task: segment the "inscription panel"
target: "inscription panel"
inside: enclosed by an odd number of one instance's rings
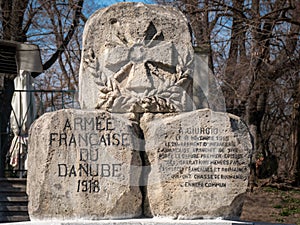
[[[56,174],[59,178],[59,182],[69,178],[76,182],[77,192],[97,193],[101,191],[101,179],[108,179],[115,182],[127,184],[129,174],[126,174],[128,164],[124,163],[120,160],[120,154],[124,154],[120,148],[116,155],[115,148],[126,147],[133,149],[132,143],[129,139],[131,138],[130,126],[122,130],[116,128],[116,124],[120,126],[119,122],[114,120],[109,114],[101,113],[93,117],[75,117],[71,119],[67,118],[62,122],[63,126],[61,130],[49,133],[49,148],[56,148],[66,150],[69,156],[62,154],[58,157],[57,168]],[[67,162],[66,159],[71,157],[73,157],[73,162]]]
[[[158,158],[159,172],[163,174],[165,179],[178,179],[181,183],[181,187],[191,187],[210,188],[212,187],[225,188],[229,185],[227,181],[241,180],[243,181],[248,179],[248,173],[249,167],[248,163],[249,153],[238,148],[237,138],[229,131],[217,128],[203,127],[189,127],[184,130],[180,129],[175,136],[169,136],[165,138],[165,144],[164,151],[158,154]]]

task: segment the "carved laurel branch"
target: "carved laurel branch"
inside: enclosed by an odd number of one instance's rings
[[[131,93],[126,94],[126,90],[121,93],[116,81],[112,78],[107,78],[102,72],[99,76],[99,81],[96,83],[100,86],[99,91],[99,100],[97,104],[96,109],[104,109],[110,112],[114,107],[123,109],[129,112],[173,112],[182,110],[182,102],[184,87],[188,80],[188,76],[189,70],[184,73],[177,73],[172,81],[165,80],[160,86],[149,91],[146,90],[144,94],[145,98],[139,98],[136,96],[129,94]]]
[[[99,86],[98,103],[97,101],[96,109],[104,109],[108,111],[111,111],[112,108],[115,100],[117,97],[121,95],[119,88],[114,80],[107,78],[104,73],[101,72],[99,76],[99,81],[96,82]]]
[[[163,81],[159,87],[155,88],[144,94],[145,97],[141,99],[128,93],[121,93],[118,83],[114,78],[109,78],[100,70],[100,66],[94,54],[93,50],[90,49],[87,53],[87,55],[84,66],[88,70],[91,75],[97,79],[96,83],[99,87],[98,101],[95,107],[97,109],[103,109],[111,112],[114,107],[123,109],[130,112],[147,112],[151,111],[162,112],[173,112],[182,110],[183,92],[188,81],[190,70],[183,71],[182,67],[177,66],[175,74],[172,74],[172,79],[164,79],[158,70],[152,70],[153,75],[160,77]]]

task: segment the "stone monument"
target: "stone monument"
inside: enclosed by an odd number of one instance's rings
[[[29,212],[31,220],[53,219],[74,220],[79,219],[94,220],[149,217],[179,219],[228,218],[238,218],[241,210],[250,172],[250,161],[252,148],[251,137],[245,124],[236,116],[222,112],[224,102],[214,78],[199,65],[205,65],[198,54],[193,51],[191,36],[187,20],[178,10],[169,7],[136,3],[121,3],[98,11],[90,17],[84,28],[82,58],[80,69],[80,110],[70,109],[45,114],[32,125],[30,135],[28,180]]]

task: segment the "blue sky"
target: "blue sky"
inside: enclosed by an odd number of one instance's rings
[[[88,16],[92,13],[93,13],[97,10],[101,8],[103,8],[117,3],[124,2],[142,2],[148,4],[154,4],[156,3],[155,0],[85,0],[84,5],[85,3],[84,9],[84,13],[87,17]],[[85,7],[86,6],[88,7]]]
[[[149,4],[152,4],[156,2],[153,0],[95,0],[95,2],[99,8],[105,7],[116,3],[123,2],[141,2]]]

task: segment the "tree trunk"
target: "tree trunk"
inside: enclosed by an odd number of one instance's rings
[[[233,12],[232,18],[232,22],[230,44],[229,53],[226,65],[225,76],[224,81],[226,82],[223,86],[223,90],[225,97],[227,111],[236,115],[241,116],[243,113],[241,109],[241,105],[236,104],[236,96],[239,91],[240,84],[245,74],[241,73],[243,71],[241,68],[248,64],[246,56],[245,41],[246,39],[245,34],[245,30],[246,30],[242,16],[238,12],[243,10],[243,5],[244,5],[243,1],[235,0],[233,2],[233,8],[237,10]]]
[[[298,86],[295,92],[295,101],[293,109],[292,122],[292,128],[291,145],[292,143],[290,158],[290,166],[289,170],[290,178],[291,182],[296,186],[300,186],[300,81],[298,81]]]

